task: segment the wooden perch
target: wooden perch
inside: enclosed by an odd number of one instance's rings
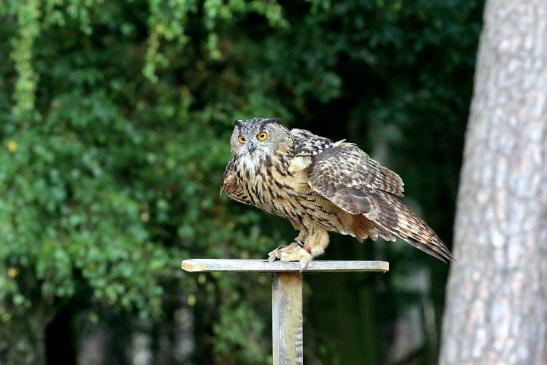
[[[269,262],[261,260],[214,259],[188,259],[181,262],[182,269],[188,272],[252,272],[273,273],[272,292],[272,331],[273,365],[303,365],[303,325],[302,292],[302,273],[311,272],[388,272],[390,263],[383,261],[336,261],[316,260],[311,262],[305,270],[301,271],[299,263],[295,262]]]
[[[184,271],[191,272],[212,272],[216,271],[225,272],[267,272],[271,273],[290,272],[301,272],[299,262],[282,262],[278,261],[272,262],[268,262],[263,260],[223,259],[189,259],[182,261],[181,267]],[[336,261],[316,260],[311,262],[303,272],[385,272],[389,271],[389,263],[384,261]]]

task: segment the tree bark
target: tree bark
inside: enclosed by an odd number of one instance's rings
[[[467,133],[457,210],[454,242],[456,262],[452,265],[448,285],[448,296],[443,329],[443,339],[440,364],[547,364],[547,100],[547,0],[512,1],[508,0],[487,0],[484,18],[485,23],[481,36],[471,112]]]

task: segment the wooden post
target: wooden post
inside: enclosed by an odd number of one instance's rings
[[[272,331],[273,365],[282,365],[303,364],[303,332],[302,287],[302,273],[274,273],[272,285]]]
[[[303,312],[302,289],[302,272],[388,272],[390,263],[383,261],[326,261],[320,260],[312,261],[305,270],[301,272],[299,262],[268,262],[261,260],[209,259],[190,259],[182,261],[181,268],[189,272],[211,272],[215,271],[228,272],[266,272],[273,273],[272,290],[272,331],[273,365],[303,365]]]

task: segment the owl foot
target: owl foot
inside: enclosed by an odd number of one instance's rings
[[[302,245],[298,242],[294,242],[287,246],[281,246],[270,252],[269,251],[267,262],[274,262],[275,260],[279,260],[283,262],[299,262],[300,264],[301,270],[304,270],[311,261],[312,257],[310,253],[304,249]]]

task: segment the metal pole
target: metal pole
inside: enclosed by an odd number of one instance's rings
[[[298,272],[273,273],[272,294],[272,335],[273,357],[273,365],[303,365],[303,336],[302,273]]]

